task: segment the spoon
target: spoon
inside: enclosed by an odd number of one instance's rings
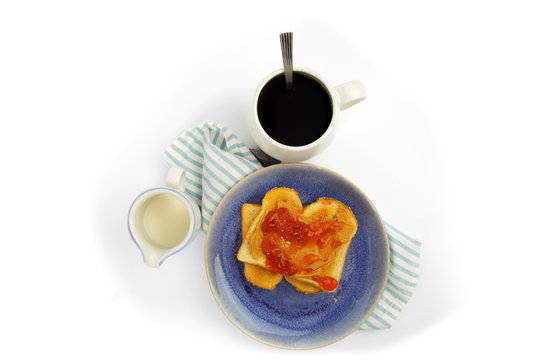
[[[292,61],[293,53],[292,49],[293,41],[293,32],[280,33],[280,39],[282,55],[286,85],[286,90],[291,90],[293,86],[293,70]]]

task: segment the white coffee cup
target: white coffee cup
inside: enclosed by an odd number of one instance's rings
[[[165,259],[186,247],[193,239],[201,226],[201,216],[199,207],[193,199],[184,193],[186,178],[184,170],[177,167],[171,167],[167,175],[166,186],[148,189],[136,197],[131,206],[128,213],[128,227],[131,237],[142,253],[145,264],[155,268],[159,267]]]
[[[270,74],[261,82],[256,91],[255,98],[252,109],[252,114],[249,119],[249,126],[251,134],[256,144],[267,154],[275,158],[284,162],[293,162],[307,160],[327,147],[331,141],[336,131],[338,124],[340,111],[348,108],[362,101],[368,96],[365,87],[361,81],[357,80],[350,81],[334,87],[330,85],[327,81],[314,71],[304,68],[294,67],[294,72],[307,75],[312,78],[318,81],[328,93],[332,106],[332,117],[329,125],[324,134],[314,141],[306,145],[298,146],[291,146],[280,143],[267,134],[260,122],[257,110],[257,106],[260,94],[265,85],[272,79],[283,74],[283,70],[277,70]]]

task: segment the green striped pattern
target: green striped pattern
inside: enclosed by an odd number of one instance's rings
[[[213,213],[221,200],[228,190],[242,178],[262,167],[246,146],[228,129],[221,125],[208,123],[190,129],[175,140],[165,151],[165,157],[170,166],[178,166],[186,170],[186,193],[196,200],[201,208],[202,218],[202,229],[206,233]],[[404,234],[385,222],[390,248],[390,266],[388,279],[382,296],[375,310],[360,328],[361,330],[382,329],[390,328],[414,292],[419,275],[419,260],[421,243]]]
[[[186,187],[185,192],[195,200],[201,208],[202,220],[202,229],[206,233],[213,213],[221,200],[228,190],[241,179],[262,167],[258,161],[244,144],[229,129],[219,124],[207,123],[188,130],[176,139],[165,151],[165,157],[170,166],[178,166],[186,170]]]
[[[421,243],[396,229],[388,223],[384,222],[390,247],[390,267],[386,285],[381,298],[375,309],[371,315],[360,328],[361,330],[382,329],[390,328],[414,292],[419,276],[419,263]]]

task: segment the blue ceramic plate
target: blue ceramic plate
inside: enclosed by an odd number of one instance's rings
[[[350,334],[366,320],[374,309],[384,289],[389,267],[389,247],[382,221],[372,203],[356,186],[342,176],[323,168],[306,164],[283,164],[262,169],[243,179],[227,193],[215,212],[207,232],[205,259],[210,287],[219,305],[230,320],[246,334],[264,343],[283,348],[308,349],[331,344]],[[358,222],[358,230],[350,245],[338,289],[335,293],[305,294],[299,292],[284,279],[273,290],[267,290],[256,287],[246,280],[243,272],[244,264],[235,258],[242,241],[241,228],[241,208],[244,203],[260,204],[266,192],[274,187],[288,187],[297,190],[304,207],[322,197],[329,197],[339,200],[351,208]]]

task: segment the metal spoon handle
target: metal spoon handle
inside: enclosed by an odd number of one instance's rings
[[[292,51],[293,43],[293,36],[292,32],[288,32],[280,34],[280,39],[284,70],[286,85],[287,90],[291,90],[293,86],[293,68],[292,64],[293,50]]]

